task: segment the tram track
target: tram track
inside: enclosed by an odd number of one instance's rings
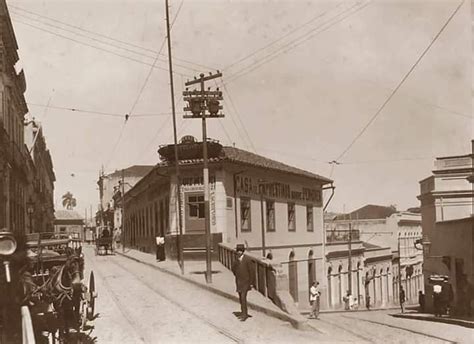
[[[138,325],[128,313],[120,300],[117,294],[113,292],[110,284],[107,279],[93,259],[88,259],[88,263],[92,265],[93,269],[89,269],[94,272],[95,275],[101,278],[102,284],[106,287],[108,292],[115,303],[118,309],[123,317],[133,330],[138,338],[140,339],[142,343],[153,343],[145,339],[142,334],[137,331]]]
[[[208,319],[197,313],[185,307],[180,303],[174,300],[169,298],[169,296],[159,290],[148,282],[141,276],[127,269],[115,262],[116,261],[111,260],[110,262],[117,267],[138,279],[138,280],[152,292],[157,295],[165,299],[172,304],[177,307],[181,310],[191,315],[200,321],[213,329],[220,334],[226,337],[232,341],[236,343],[244,343],[245,341],[241,338],[235,335],[229,331],[217,325]]]
[[[130,276],[132,280],[138,281],[141,285],[160,298],[164,299],[170,304],[176,307],[181,311],[186,313],[196,320],[203,324],[215,333],[226,338],[231,342],[236,343],[244,343],[245,340],[226,329],[216,324],[212,321],[206,318],[201,314],[193,311],[186,307],[181,303],[171,298],[149,282],[139,274],[121,265],[114,259],[107,259],[105,263],[112,265],[116,269],[122,271],[124,274],[123,278]],[[120,294],[116,292],[109,281],[112,278],[117,278],[112,275],[108,276],[94,259],[89,258],[88,260],[90,263],[91,267],[101,279],[104,286],[107,290],[123,317],[132,328],[142,343],[154,343],[154,341],[148,339],[142,334],[146,333],[145,329],[141,330],[141,325],[130,315],[125,303],[120,300]],[[148,300],[138,295],[138,296],[145,304]]]
[[[422,332],[405,328],[385,323],[367,319],[362,318],[358,318],[344,315],[342,315],[343,318],[365,322],[379,325],[395,329],[400,330],[419,335],[433,339],[439,340],[447,343],[454,344],[458,344],[456,343],[458,342],[436,336]]]

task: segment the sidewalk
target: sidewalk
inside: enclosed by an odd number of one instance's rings
[[[235,289],[235,278],[232,272],[216,260],[212,262],[212,284],[207,284],[205,280],[206,262],[199,260],[189,260],[184,262],[184,274],[182,274],[177,261],[171,260],[157,262],[154,255],[130,249],[126,249],[124,253],[121,248],[115,251],[115,253],[138,262],[145,264],[162,272],[167,273],[183,280],[190,282],[196,286],[207,290],[224,297],[239,302],[238,294]],[[248,304],[249,308],[290,323],[296,328],[300,328],[304,327],[303,318],[298,319],[286,313],[281,310],[267,298],[256,291],[253,291],[248,294]]]
[[[474,328],[474,317],[463,317],[449,316],[435,317],[434,314],[426,313],[419,313],[415,311],[401,314],[392,314],[393,317],[400,318],[418,320],[437,322],[456,325],[465,327],[470,328]]]

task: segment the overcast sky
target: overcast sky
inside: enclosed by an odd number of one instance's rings
[[[469,153],[473,129],[471,101],[471,35],[470,2],[466,1],[380,114],[335,166],[327,163],[338,158],[391,94],[456,9],[460,1],[448,0],[302,1],[244,0],[172,0],[170,16],[175,17],[182,3],[172,31],[179,137],[189,133],[201,139],[200,122],[182,119],[181,91],[187,78],[217,69],[223,71],[225,120],[209,120],[208,135],[212,138],[334,179],[337,190],[329,209],[334,211],[351,210],[366,204],[396,205],[401,209],[418,205],[419,181],[432,173],[434,157]],[[27,80],[26,97],[31,115],[42,122],[56,173],[55,198],[59,209],[61,196],[68,190],[76,196],[81,214],[91,203],[95,211],[98,202],[97,177],[102,166],[109,172],[135,164],[155,164],[158,160],[157,147],[172,142],[170,113],[171,109],[165,45],[144,89],[140,92],[165,37],[164,0],[40,1],[20,1],[8,0],[19,47],[20,67],[24,68]],[[123,116],[108,116],[46,108],[47,103],[51,106],[81,109]],[[133,109],[131,116],[124,127],[124,116]],[[163,114],[159,116],[137,116],[144,114]]]

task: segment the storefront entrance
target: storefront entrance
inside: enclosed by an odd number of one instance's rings
[[[186,207],[185,208],[185,233],[205,233],[205,220],[204,197],[204,193],[198,193],[194,192],[192,193],[186,193],[185,196]]]

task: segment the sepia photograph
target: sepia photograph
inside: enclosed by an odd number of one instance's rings
[[[474,4],[467,0],[0,0],[0,344],[305,343],[474,343]]]

